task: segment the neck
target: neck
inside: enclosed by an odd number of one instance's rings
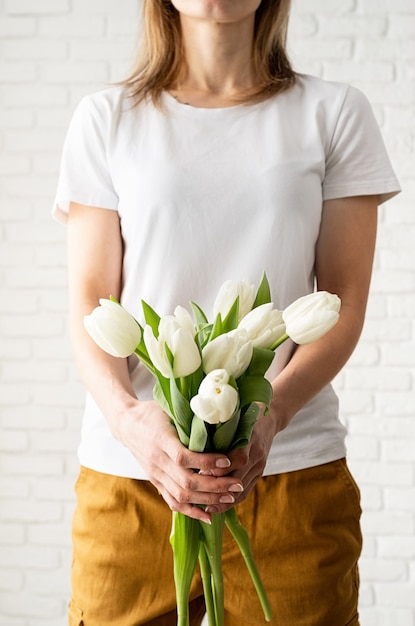
[[[175,90],[179,96],[185,92],[188,97],[190,92],[204,94],[208,97],[230,98],[236,97],[254,86],[252,63],[253,29],[254,28],[252,16],[238,23],[219,23],[191,20],[183,16],[181,21],[186,64],[184,70]]]

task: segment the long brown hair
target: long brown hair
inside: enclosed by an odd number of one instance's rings
[[[144,30],[142,34],[141,46],[136,63],[130,75],[122,84],[127,87],[136,104],[149,97],[159,106],[162,92],[174,87],[185,62],[179,12],[175,8],[170,0],[144,0],[143,9],[143,18]],[[253,62],[258,86],[239,100],[248,103],[262,100],[274,94],[287,90],[294,83],[295,75],[287,55],[286,46],[288,24],[291,0],[262,0],[256,14],[253,53]]]

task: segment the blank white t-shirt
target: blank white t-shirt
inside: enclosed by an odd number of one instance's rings
[[[319,232],[323,200],[350,196],[379,194],[381,203],[399,192],[399,184],[392,170],[378,126],[366,97],[355,88],[299,74],[293,89],[257,104],[215,109],[197,108],[181,104],[165,93],[162,112],[148,102],[134,106],[121,87],[114,87],[84,98],[76,109],[66,137],[54,210],[55,218],[65,221],[70,201],[119,212],[124,246],[122,304],[142,323],[141,298],[150,304],[161,316],[172,312],[178,304],[189,308],[189,301],[196,301],[209,315],[218,289],[226,279],[249,280],[257,285],[266,270],[275,307],[281,309],[314,289],[315,247]],[[296,470],[332,461],[345,456],[345,430],[338,417],[338,399],[329,385],[297,414],[286,429],[275,437],[264,474]],[[100,472],[143,479],[146,475],[130,451],[112,437],[108,425],[91,396],[87,394],[79,453],[81,464]],[[134,389],[140,399],[152,398],[153,378],[133,356],[129,365]],[[285,365],[294,347],[288,342],[278,349],[269,376],[274,377]]]

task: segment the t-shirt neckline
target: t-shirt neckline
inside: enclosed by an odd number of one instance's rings
[[[258,102],[245,104],[237,104],[225,107],[200,107],[181,102],[167,91],[164,91],[162,95],[163,104],[167,107],[166,108],[177,113],[181,113],[187,116],[191,115],[196,116],[236,117],[234,115],[244,115],[264,105],[269,99]]]

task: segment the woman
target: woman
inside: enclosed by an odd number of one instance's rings
[[[288,626],[357,626],[358,560],[361,546],[359,493],[345,462],[344,429],[338,418],[337,399],[329,383],[353,353],[364,319],[375,241],[377,206],[399,191],[368,101],[356,89],[294,73],[284,50],[290,0],[145,0],[143,51],[134,73],[124,84],[85,98],[75,113],[66,140],[54,214],[67,222],[71,330],[76,361],[88,391],[79,454],[81,465],[73,530],[74,552],[70,624],[126,626],[175,624],[175,599],[168,539],[172,509],[208,523],[213,515],[235,505],[247,530],[274,610],[273,624]],[[266,270],[277,309],[316,288],[338,294],[343,302],[339,324],[317,343],[299,347],[283,344],[269,373],[274,392],[271,413],[258,419],[250,445],[227,455],[191,453],[181,445],[166,415],[152,399],[152,379],[137,361],[116,359],[102,352],[85,333],[82,321],[104,296],[114,295],[139,319],[141,298],[163,315],[193,300],[209,311],[220,285],[227,279],[258,281]],[[225,542],[224,555],[226,626],[263,623],[247,574],[231,541]],[[196,576],[192,589],[191,622],[199,625],[204,611],[201,582]]]

